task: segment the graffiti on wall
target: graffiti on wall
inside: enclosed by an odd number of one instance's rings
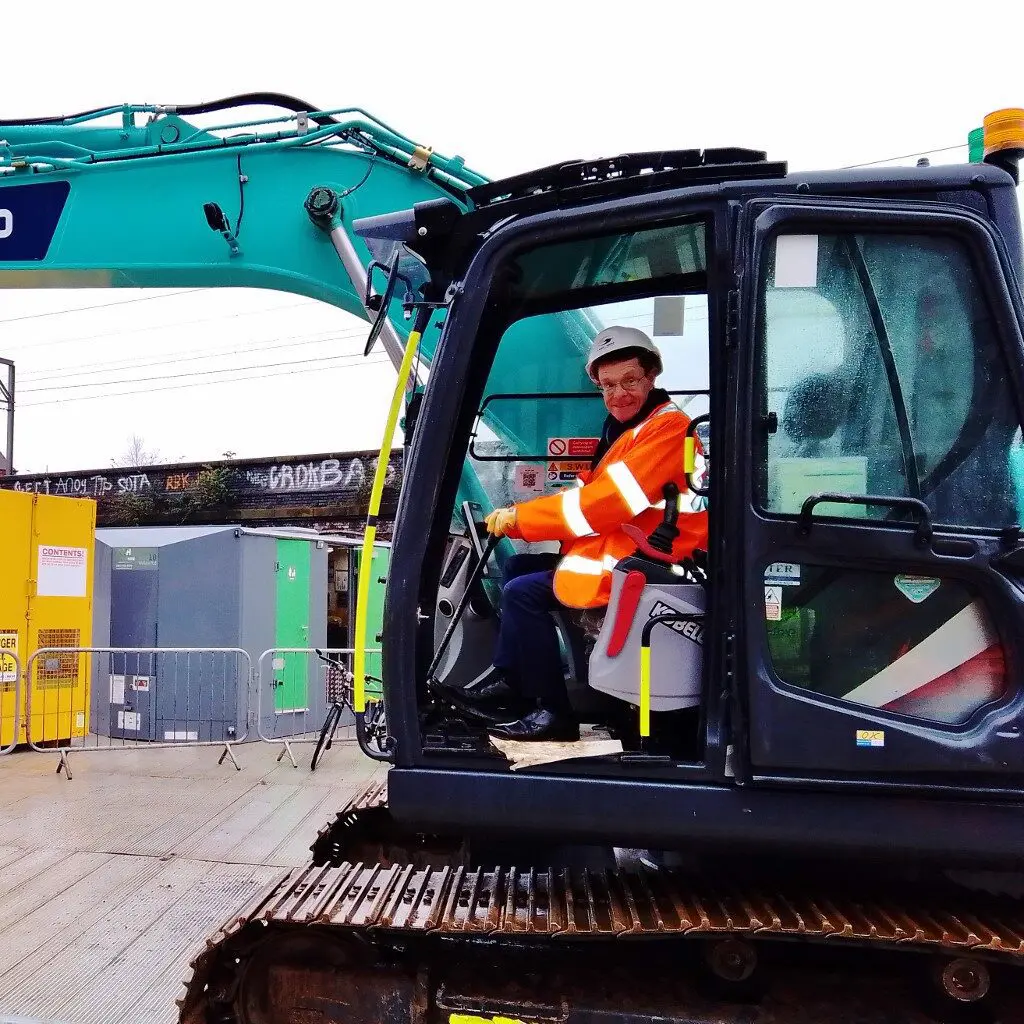
[[[376,459],[368,460],[358,455],[349,458],[329,457],[314,461],[308,461],[273,463],[266,467],[247,468],[245,472],[246,481],[250,486],[264,489],[275,494],[288,493],[351,491],[358,492],[370,483],[376,468]],[[401,469],[393,457],[386,470],[385,486],[394,485]]]
[[[150,490],[152,486],[147,473],[134,473],[124,476],[116,476],[99,473],[89,475],[71,474],[67,475],[23,478],[17,476],[11,477],[1,485],[10,489],[62,496],[101,498],[114,491],[120,494],[127,493],[137,493]]]
[[[293,517],[298,507],[342,520],[364,517],[377,461],[376,452],[355,452],[266,460],[245,460],[110,470],[0,478],[0,488],[61,496],[95,498],[99,523],[107,524],[131,520],[156,524],[210,518],[213,512],[222,520],[233,518],[231,512],[257,511],[262,515],[240,517],[274,521],[278,509]],[[381,512],[393,515],[401,479],[401,452],[393,452],[387,467]]]

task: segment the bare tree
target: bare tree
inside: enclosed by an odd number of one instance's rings
[[[159,449],[147,449],[143,438],[133,434],[129,439],[126,449],[118,458],[111,460],[111,464],[116,468],[129,468],[153,465],[160,459]]]

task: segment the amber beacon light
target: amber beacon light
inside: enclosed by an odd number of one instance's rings
[[[1019,165],[1024,153],[1024,108],[1006,108],[988,114],[983,120],[984,146],[984,161],[1001,167],[1012,175],[1015,181],[1019,181]]]

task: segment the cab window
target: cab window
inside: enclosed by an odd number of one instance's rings
[[[937,524],[998,530],[1019,520],[1012,471],[1019,453],[1019,425],[994,324],[966,247],[954,237],[876,233],[780,234],[771,247],[760,285],[759,374],[764,426],[755,493],[768,512],[795,514],[809,495],[824,492],[918,498],[927,504]],[[892,519],[902,514],[886,508],[834,504],[818,506],[821,515]]]

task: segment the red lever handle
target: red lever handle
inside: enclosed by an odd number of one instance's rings
[[[639,550],[648,557],[665,564],[671,565],[673,560],[671,555],[656,550],[649,543],[647,538],[641,530],[633,524],[627,523],[621,527],[623,531],[637,546]]]

